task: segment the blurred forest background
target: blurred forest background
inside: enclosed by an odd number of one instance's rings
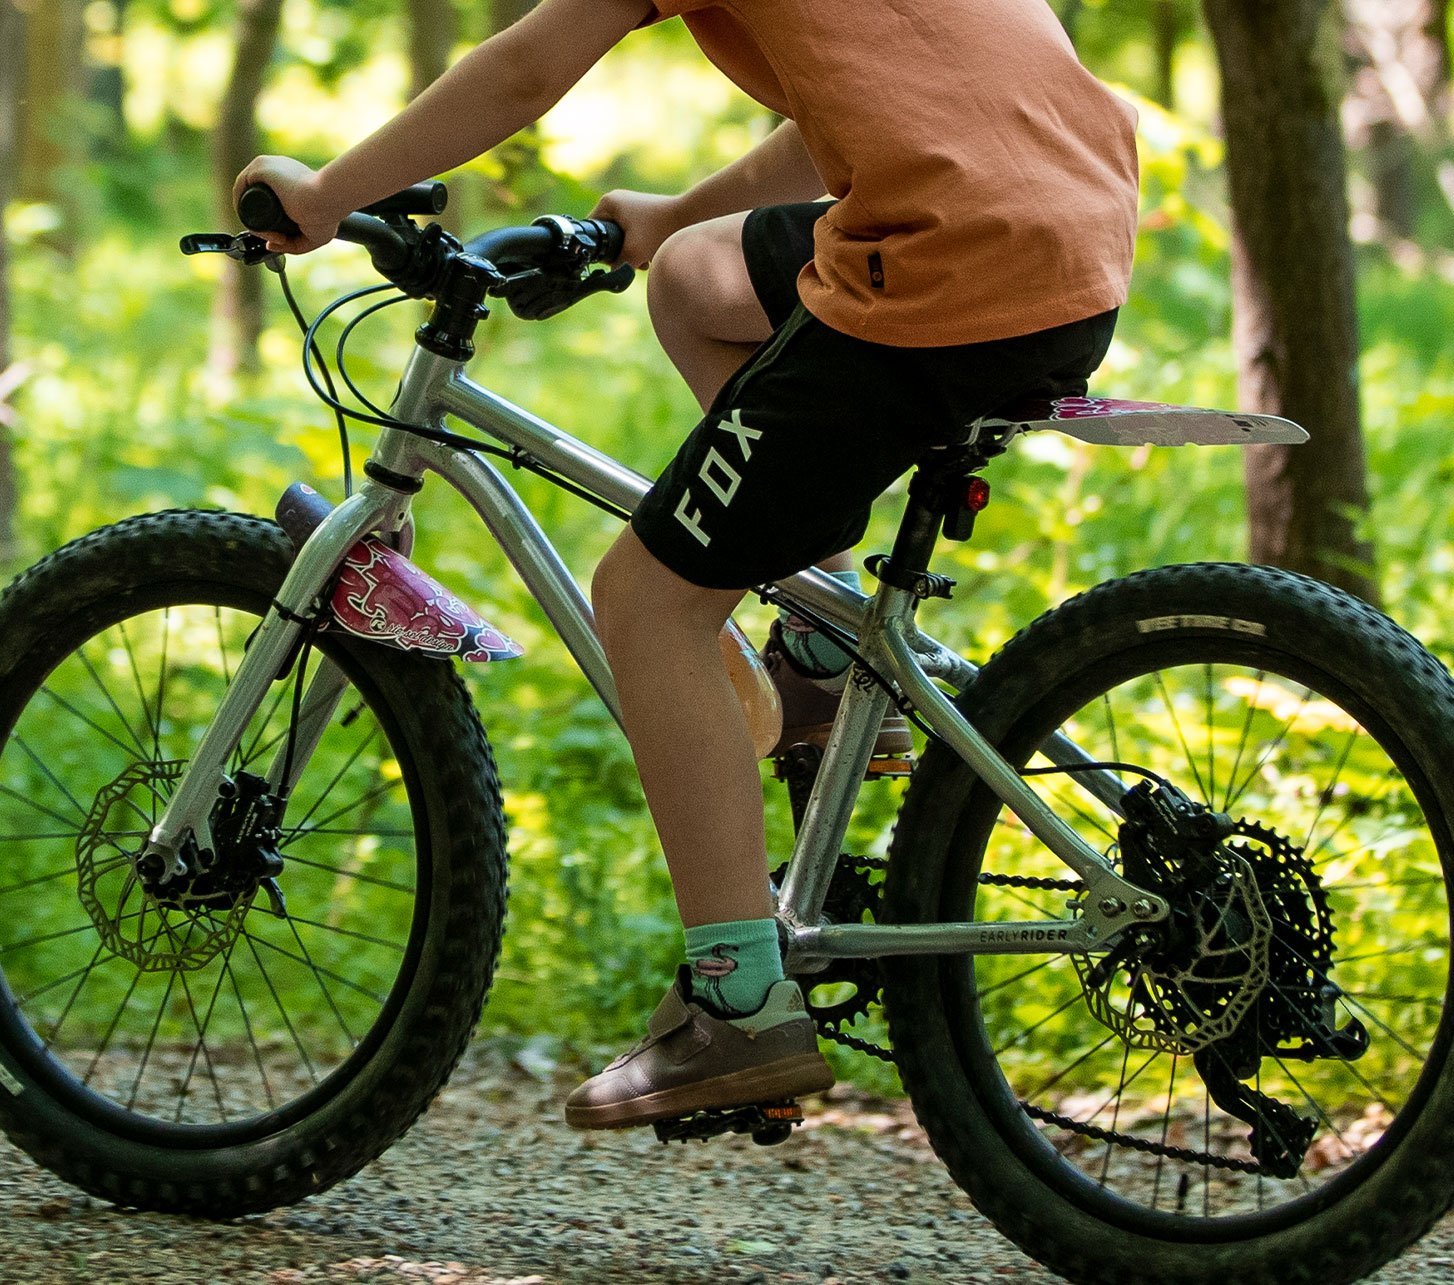
[[[1284,412],[1310,428],[1313,443],[1296,451],[1096,450],[1048,435],[1026,443],[991,473],[997,496],[971,544],[943,555],[961,587],[928,626],[976,660],[1067,594],[1138,567],[1199,558],[1258,558],[1317,572],[1377,600],[1446,659],[1454,652],[1447,588],[1454,571],[1454,452],[1448,439],[1454,405],[1454,197],[1448,0],[1054,0],[1086,64],[1139,107],[1144,190],[1134,293],[1096,390],[1102,394]],[[341,498],[337,433],[300,378],[299,337],[268,275],[176,253],[180,234],[236,228],[225,201],[233,176],[256,151],[284,152],[319,165],[384,120],[467,46],[520,17],[530,0],[0,0],[0,554],[14,570],[81,532],[140,510],[201,505],[269,514],[283,487],[300,477]],[[680,942],[666,878],[624,742],[462,502],[436,486],[420,502],[422,562],[528,647],[525,660],[469,676],[500,761],[512,831],[513,889],[505,962],[486,1020],[494,1029],[569,1041],[625,1034],[658,994]],[[704,61],[679,21],[634,34],[537,126],[450,177],[452,228],[473,232],[553,211],[581,215],[611,186],[674,192],[749,149],[774,122]],[[594,300],[545,326],[498,315],[484,327],[475,377],[649,475],[659,470],[696,419],[692,399],[654,343],[641,290]],[[612,520],[531,478],[520,485],[583,583],[614,532]],[[389,396],[417,317],[389,312],[359,334],[355,373],[376,398]],[[297,288],[311,309],[372,279],[361,252],[337,245],[294,265]],[[855,851],[882,852],[896,799],[885,784],[854,820]],[[780,851],[790,841],[786,802],[773,796],[769,820]],[[898,506],[882,502],[868,547],[883,548]],[[743,622],[761,637],[762,609],[747,607]]]

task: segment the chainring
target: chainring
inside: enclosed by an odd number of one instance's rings
[[[831,1039],[866,1013],[881,998],[882,976],[878,960],[869,958],[851,959],[834,959],[821,971],[795,976],[803,992],[806,1009],[823,1035]],[[882,899],[881,884],[870,881],[873,875],[887,869],[885,860],[843,853],[835,869],[823,907],[825,921],[836,924],[856,924],[877,919]],[[832,985],[837,997],[830,1001],[815,1002],[814,993]],[[773,885],[780,886],[788,868],[786,863],[772,873]],[[853,988],[845,994],[840,991],[844,986]]]

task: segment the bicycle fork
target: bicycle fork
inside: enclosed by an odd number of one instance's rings
[[[323,591],[358,540],[373,531],[398,531],[408,516],[408,497],[370,480],[353,496],[327,514],[301,548],[265,618],[251,638],[246,653],[175,792],[149,836],[141,859],[157,868],[159,884],[188,873],[181,847],[191,835],[201,850],[216,850],[209,817],[226,776],[226,764],[274,682],[283,677],[290,667],[305,629],[310,627],[323,608]],[[307,762],[344,690],[344,678],[336,666],[326,660],[311,683],[293,734],[292,780],[283,781],[284,755],[275,756],[268,778],[274,792],[285,793]]]

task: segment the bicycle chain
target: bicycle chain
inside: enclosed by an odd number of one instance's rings
[[[1167,1145],[1082,1122],[1021,1101],[1019,1105],[1029,1117],[1085,1137],[1174,1160],[1203,1165],[1214,1169],[1260,1176],[1265,1171],[1258,1163]],[[1084,892],[1084,884],[1079,881],[1030,876],[981,873],[978,878],[980,885],[1073,893]],[[896,1061],[893,1052],[834,1028],[820,1028],[821,1035],[840,1045],[890,1064]],[[858,857],[856,863],[869,869],[884,870],[888,863],[882,859]]]
[[[1234,1171],[1254,1175],[1262,1175],[1265,1171],[1260,1164],[1162,1144],[1078,1121],[1038,1107],[1021,1100],[1018,1105],[1030,1117],[1098,1141],[1106,1141],[1138,1151],[1173,1159],[1201,1164],[1216,1169]]]
[[[1037,890],[1058,890],[1075,893],[1083,890],[1083,885],[1078,881],[1026,876],[981,874],[978,879],[981,884]],[[880,1047],[840,1029],[836,1024],[819,1023],[819,1032],[821,1036],[842,1046],[893,1065],[896,1060],[892,1050]],[[860,868],[876,871],[886,871],[888,863],[885,859],[862,856],[854,856],[854,864]]]

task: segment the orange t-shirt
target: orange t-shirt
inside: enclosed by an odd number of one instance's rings
[[[1086,71],[1046,0],[656,0],[658,17],[682,15],[704,53],[753,99],[795,120],[830,194],[840,199],[816,226],[815,257],[798,278],[799,295],[813,315],[840,332],[892,346],[936,346],[1011,338],[1096,315],[1126,302],[1134,247],[1138,189],[1134,110]]]

